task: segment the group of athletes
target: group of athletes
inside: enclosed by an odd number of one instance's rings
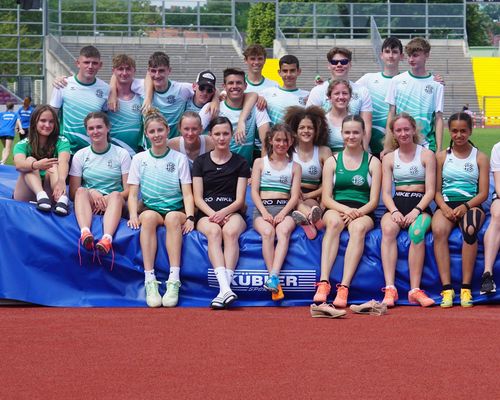
[[[32,113],[27,137],[16,144],[13,159],[20,174],[12,197],[21,201],[35,201],[39,210],[67,216],[71,197],[81,233],[79,246],[105,254],[112,253],[113,236],[122,217],[127,218],[130,229],[140,229],[147,306],[174,307],[179,301],[182,237],[196,228],[207,237],[209,258],[221,290],[210,304],[213,309],[225,309],[238,298],[230,287],[239,256],[239,237],[247,229],[245,195],[249,184],[254,205],[253,228],[261,235],[263,258],[269,274],[264,286],[277,302],[285,297],[279,280],[292,232],[299,224],[309,239],[315,238],[319,229],[325,229],[322,243],[320,280],[314,297],[315,312],[331,315],[347,305],[349,288],[364,250],[365,234],[375,227],[374,211],[379,203],[380,193],[387,211],[381,220],[382,237],[381,256],[385,279],[383,303],[390,308],[399,300],[394,277],[398,257],[397,236],[402,229],[409,233],[410,302],[426,307],[435,304],[420,287],[425,254],[425,233],[433,230],[434,252],[443,286],[441,307],[452,307],[455,294],[450,277],[449,234],[457,224],[463,235],[460,301],[463,307],[473,306],[471,286],[478,244],[478,234],[486,217],[481,205],[488,197],[490,161],[470,141],[473,125],[470,115],[461,111],[447,118],[451,139],[448,149],[443,149],[443,81],[426,70],[431,45],[422,38],[412,39],[405,47],[410,71],[399,73],[404,48],[398,39],[390,36],[380,48],[384,71],[365,75],[355,83],[348,79],[353,55],[347,48],[335,47],[326,54],[331,78],[316,85],[310,92],[296,87],[301,71],[298,58],[286,54],[278,61],[282,87],[261,75],[267,54],[261,45],[251,45],[243,52],[248,71],[230,67],[223,71],[223,92],[218,91],[214,74],[207,70],[199,73],[194,84],[171,81],[169,57],[161,51],[150,55],[146,79],[135,79],[135,60],[124,53],[114,57],[110,85],[95,77],[102,65],[98,49],[92,46],[83,47],[76,62],[77,75],[56,80],[50,104],[38,106]],[[500,201],[492,201],[491,222],[485,236],[485,264],[480,293],[494,293],[493,267],[500,244]],[[155,271],[158,226],[166,226],[166,246],[170,268],[165,295],[161,297]],[[341,282],[337,284],[333,306],[326,303],[331,290],[330,275],[338,250],[342,230],[350,232]],[[500,193],[500,143],[492,151],[491,167],[494,172],[496,194]],[[103,214],[103,236],[97,241],[91,231],[93,214]],[[437,207],[433,215],[430,206],[434,200]],[[65,186],[69,176],[69,194]]]

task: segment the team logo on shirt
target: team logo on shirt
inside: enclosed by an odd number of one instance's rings
[[[109,169],[113,168],[113,164],[112,160],[108,160],[107,164],[108,168],[111,168]]]
[[[306,104],[306,99],[308,98],[304,97],[300,97],[299,100],[298,99],[300,105],[305,106]]]
[[[95,93],[98,98],[102,98],[104,94],[102,90],[101,89],[97,89]]]
[[[171,173],[175,172],[176,168],[176,167],[175,163],[171,162],[168,162],[166,166],[166,170]]]
[[[314,175],[318,174],[319,171],[318,170],[317,166],[310,166],[308,170],[308,171],[310,175]]]
[[[411,175],[417,175],[418,173],[418,167],[416,166],[411,166],[409,171]]]
[[[401,165],[399,164],[395,164],[394,167],[394,169],[400,169],[401,167]]]
[[[134,104],[132,107],[132,111],[136,112],[140,112],[141,108],[141,105],[137,104]]]
[[[359,94],[357,92],[353,92],[352,95],[352,99],[354,100],[358,100],[359,98]]]
[[[473,164],[469,162],[466,162],[464,165],[464,169],[465,171],[470,173],[471,172],[474,170]]]
[[[288,184],[288,177],[285,175],[281,175],[279,178],[280,183],[284,184]]]
[[[359,175],[354,175],[351,181],[355,186],[362,186],[365,182],[365,178],[363,176]]]
[[[432,94],[433,92],[433,87],[431,85],[427,85],[424,90],[427,94]]]
[[[174,104],[175,102],[175,96],[173,95],[169,95],[168,97],[167,95],[166,102],[169,104]]]

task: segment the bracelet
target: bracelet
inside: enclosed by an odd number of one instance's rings
[[[187,215],[186,220],[193,221],[193,223],[195,219],[193,215],[189,215],[191,216],[188,216]]]
[[[472,209],[471,208],[469,204],[467,203],[469,202],[464,202],[466,203],[463,203],[467,209],[468,210]]]
[[[34,168],[34,163],[38,160],[36,160],[32,162],[31,167],[31,168],[33,171],[37,169],[38,168]]]
[[[413,208],[416,209],[420,212],[418,213],[421,214],[423,213],[423,211],[420,207],[416,206]]]
[[[399,210],[397,209],[395,210],[393,210],[390,214],[392,215],[397,212],[399,212]]]

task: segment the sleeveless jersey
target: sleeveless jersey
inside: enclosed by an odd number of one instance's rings
[[[131,157],[137,153],[140,148],[144,146],[144,142],[142,118],[141,105],[142,107],[142,101],[139,95],[135,95],[131,100],[118,99],[119,107],[117,112],[108,111],[108,115],[111,125],[110,133],[112,142],[128,151]]]
[[[302,174],[301,183],[306,184],[318,185],[321,183],[322,173],[322,168],[319,156],[319,147],[314,145],[313,157],[308,161],[302,161],[299,156],[298,152],[293,152],[293,160],[300,165],[302,170]]]
[[[344,145],[344,141],[342,137],[341,130],[341,126],[337,126],[333,125],[333,123],[327,114],[328,132],[328,145],[333,153],[343,151]]]
[[[442,170],[442,194],[445,201],[467,201],[476,196],[478,191],[479,173],[479,169],[477,163],[477,148],[473,147],[468,157],[464,159],[457,158],[452,151],[446,154],[446,158]]]
[[[344,165],[343,160],[343,151],[338,154],[337,164],[333,181],[334,185],[333,190],[333,198],[337,201],[354,201],[365,204],[369,202],[370,198],[371,177],[369,171],[369,154],[366,152],[363,153],[363,157],[359,167],[355,170],[347,170]]]
[[[404,185],[425,184],[425,168],[422,163],[421,159],[422,147],[421,145],[417,145],[413,160],[407,163],[403,161],[399,158],[399,148],[394,151],[393,172],[393,179],[396,187]]]
[[[179,152],[187,156],[189,164],[190,170],[192,170],[194,160],[191,160],[188,156],[185,147],[184,139],[181,135],[179,142]],[[206,137],[205,135],[201,135],[199,136],[200,140],[200,145],[199,156],[207,152],[206,149]]]
[[[260,186],[260,191],[270,191],[281,192],[289,194],[291,190],[292,180],[292,173],[293,161],[290,161],[286,167],[281,170],[277,170],[273,168],[270,164],[268,156],[262,157],[263,163],[263,168],[261,173]]]

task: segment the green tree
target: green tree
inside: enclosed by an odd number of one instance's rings
[[[248,17],[247,36],[247,44],[251,44],[258,43],[265,47],[272,47],[275,34],[275,5],[271,3],[259,3],[251,6]]]
[[[490,17],[479,8],[479,5],[473,4],[467,4],[467,18],[466,25],[468,40],[468,44],[471,46],[486,46],[491,45],[490,34],[493,28],[493,23]]]

